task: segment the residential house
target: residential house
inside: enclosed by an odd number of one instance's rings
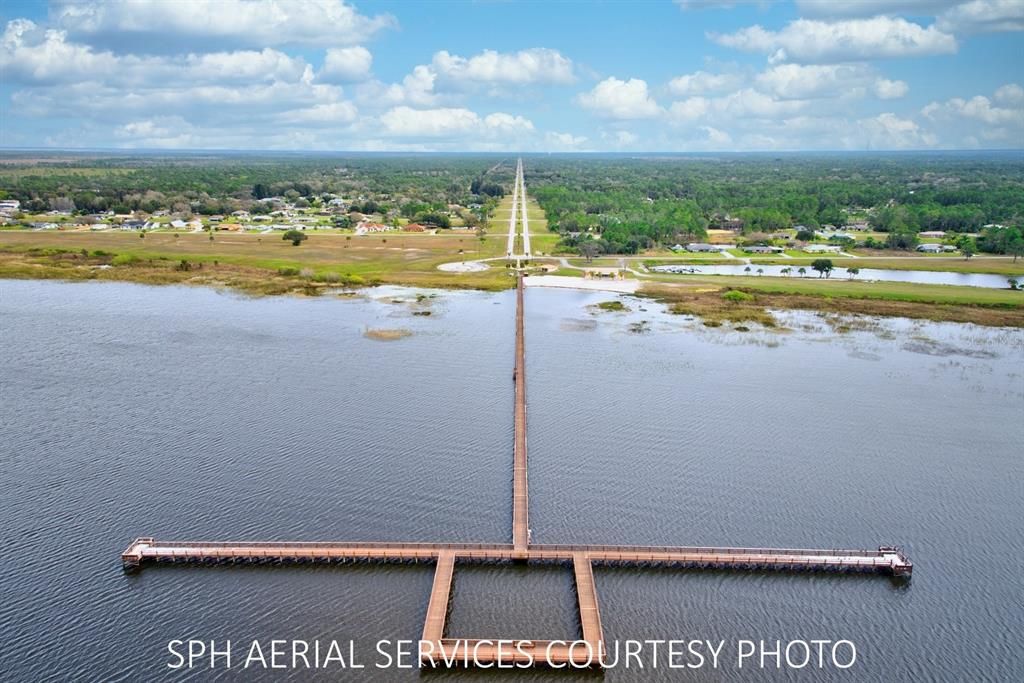
[[[946,235],[946,231],[923,231],[918,233],[918,236],[924,238],[936,238],[943,239]]]
[[[703,243],[690,243],[686,245],[686,251],[697,253],[706,253],[721,252],[728,248],[724,245],[715,245]]]
[[[781,247],[762,245],[749,245],[741,248],[745,253],[758,254],[772,254],[781,253],[785,250]]]
[[[842,250],[842,246],[838,245],[814,244],[805,246],[803,250],[804,252],[813,254],[820,253],[840,253]]]

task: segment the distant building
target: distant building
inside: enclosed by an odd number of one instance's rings
[[[785,250],[781,247],[761,245],[753,245],[749,246],[741,247],[745,253],[760,254],[770,254],[781,253]]]
[[[926,244],[921,244],[916,247],[916,251],[920,252],[929,253],[941,253],[943,250],[943,245],[939,244],[931,243],[924,243]]]
[[[931,238],[945,238],[946,232],[944,231],[925,231],[918,233],[918,237]]]
[[[839,245],[812,244],[804,247],[803,251],[807,253],[838,253],[842,251],[842,247]]]
[[[406,232],[426,232],[426,227],[420,224],[416,223],[410,223],[406,225],[401,229]]]
[[[869,227],[868,223],[863,221],[858,221],[856,222],[849,223],[844,226],[844,229],[851,231],[868,231]]]
[[[686,246],[686,250],[690,252],[701,253],[721,252],[727,248],[721,245],[715,245],[703,243],[690,243]]]

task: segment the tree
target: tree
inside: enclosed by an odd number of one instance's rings
[[[829,259],[816,259],[811,263],[811,268],[819,273],[819,278],[823,276],[828,278],[834,267],[833,262]]]
[[[791,275],[792,269],[789,267],[785,267],[780,270],[780,274],[787,276]]]
[[[856,277],[859,273],[860,271],[858,267],[851,267],[853,268],[848,268],[847,271],[848,275],[852,278]]]
[[[282,239],[286,241],[291,241],[293,246],[299,246],[301,242],[307,239],[307,235],[300,231],[299,230],[291,229],[282,234]]]
[[[600,247],[599,243],[591,239],[581,242],[578,248],[579,252],[585,257],[587,263],[591,263],[594,256],[600,252]]]
[[[976,243],[972,238],[964,236],[959,242],[959,249],[964,256],[965,260],[969,260],[976,252]]]
[[[1013,290],[1017,290],[1020,284],[1016,278],[1010,278],[1007,280],[1009,287]]]
[[[750,273],[752,269],[751,268],[749,265],[744,268],[744,272],[746,273]]]
[[[801,277],[807,274],[807,269],[804,267],[800,267],[798,270],[798,273]]]
[[[756,272],[760,276],[761,274],[762,276],[764,272],[763,268],[758,268]]]
[[[1019,257],[1024,255],[1024,238],[1018,237],[1008,244],[1007,252],[1013,255],[1013,261],[1016,262]]]

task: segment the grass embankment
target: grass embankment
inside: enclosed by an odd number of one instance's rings
[[[310,292],[339,284],[398,284],[411,286],[495,290],[511,287],[514,283],[498,261],[491,269],[477,273],[460,274],[437,271],[438,263],[490,257],[504,253],[500,238],[490,236],[482,242],[472,235],[393,235],[379,236],[312,235],[298,248],[274,235],[217,234],[212,243],[206,234],[149,234],[144,238],[128,233],[83,233],[29,232],[3,234],[0,238],[0,277],[27,278],[121,280],[152,284],[185,283],[226,286],[253,293],[274,294],[293,291]]]
[[[1024,292],[981,288],[903,283],[876,283],[828,280],[793,280],[746,277],[707,277],[687,277],[687,284],[651,281],[643,286],[640,293],[670,304],[673,312],[694,315],[712,323],[754,321],[769,325],[774,324],[768,309],[803,309],[855,314],[918,318],[938,321],[969,322],[982,325],[1024,327]],[[733,301],[722,296],[731,289],[750,296]]]

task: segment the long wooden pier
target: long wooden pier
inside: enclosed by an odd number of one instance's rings
[[[583,554],[594,564],[617,566],[674,566],[682,568],[756,569],[764,570],[877,572],[899,576],[911,575],[913,564],[898,548],[882,547],[876,550],[800,549],[719,547],[579,545],[531,544],[524,554],[511,544],[453,543],[325,542],[203,542],[160,541],[150,537],[139,537],[121,555],[124,568],[133,569],[149,562],[198,563],[278,562],[283,563],[339,563],[350,561],[435,562],[443,557],[462,562],[573,562]]]
[[[527,430],[524,313],[524,293],[523,276],[519,274],[517,282],[517,299],[514,380],[515,384],[514,429],[513,478],[513,544],[517,552],[525,553],[530,540],[529,517],[527,451]]]
[[[517,278],[515,325],[515,354],[513,378],[515,384],[512,513],[512,543],[279,542],[202,542],[162,541],[151,537],[138,537],[121,554],[123,568],[136,571],[147,563],[323,563],[368,562],[428,562],[436,565],[420,643],[420,666],[519,664],[601,666],[606,651],[593,565],[632,566],[665,566],[694,569],[872,572],[902,577],[912,576],[913,564],[898,547],[884,546],[871,550],[661,546],[565,545],[533,543],[529,523],[526,379],[524,321],[524,275]],[[571,564],[574,573],[582,637],[565,641],[535,641],[508,639],[451,638],[445,632],[455,566],[460,562],[554,562]],[[525,193],[520,163],[517,169],[516,193]],[[515,218],[514,199],[510,249]],[[521,200],[524,222],[526,206]]]

